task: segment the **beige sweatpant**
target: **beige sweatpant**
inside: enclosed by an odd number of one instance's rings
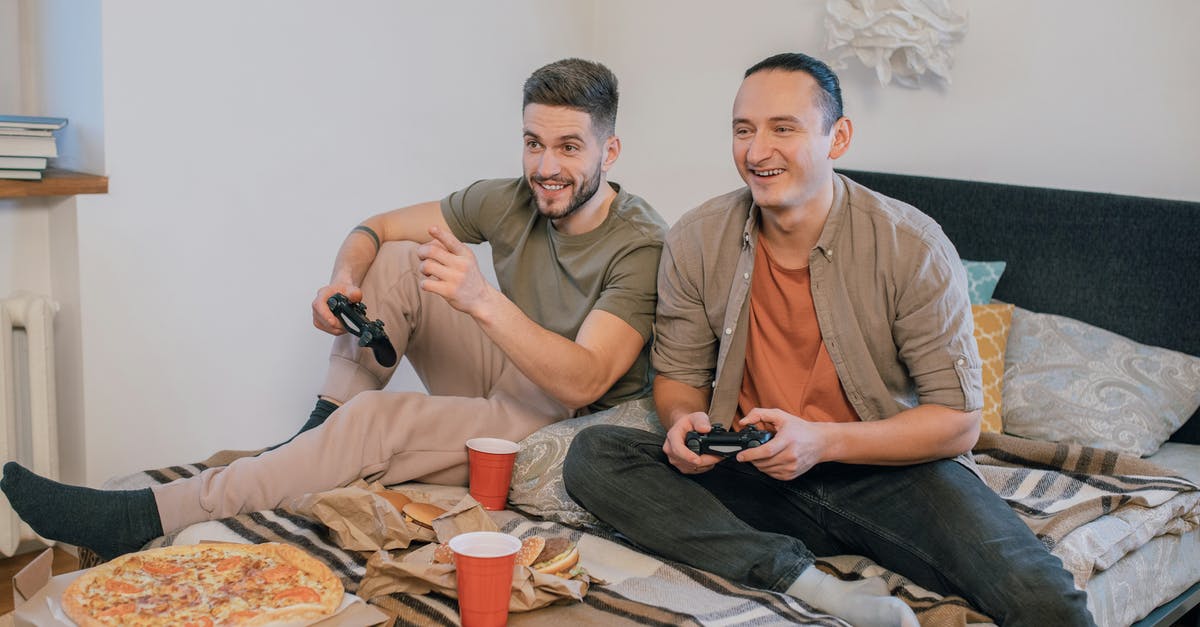
[[[152,488],[166,534],[197,522],[277,507],[294,496],[341,487],[361,478],[391,484],[412,480],[465,486],[467,477],[465,440],[475,437],[495,437],[517,441],[548,424],[572,416],[572,411],[542,391],[510,362],[470,317],[450,307],[441,297],[419,290],[419,260],[414,243],[385,243],[362,284],[368,317],[381,319],[398,354],[407,356],[429,393],[381,391],[395,370],[378,365],[369,349],[360,349],[350,333],[335,338],[323,395],[344,403],[323,425],[299,435],[287,444],[259,456],[240,459],[225,467],[209,468],[198,475]]]

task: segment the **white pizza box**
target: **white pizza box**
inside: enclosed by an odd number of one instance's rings
[[[15,626],[56,627],[65,625],[69,627],[76,625],[62,613],[61,595],[72,581],[88,570],[82,570],[51,577],[52,550],[47,549],[13,577],[13,590],[15,610],[13,616]],[[369,605],[355,595],[346,593],[337,613],[320,621],[309,624],[314,627],[373,627],[387,623],[390,618],[376,607]]]

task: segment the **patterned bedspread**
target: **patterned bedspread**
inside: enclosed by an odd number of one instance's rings
[[[1200,487],[1144,460],[1095,449],[1038,442],[985,433],[975,450],[976,460],[986,483],[1004,498],[1073,574],[1078,587],[1085,588],[1091,576],[1159,534],[1200,534]],[[512,625],[597,625],[656,624],[660,625],[777,624],[846,625],[842,620],[823,614],[785,595],[750,588],[708,573],[643,554],[604,529],[574,529],[511,511],[492,513],[501,530],[516,535],[568,535],[579,541],[587,570],[609,583],[591,587],[583,601],[510,615]],[[299,545],[330,566],[342,579],[348,591],[357,591],[370,554],[339,549],[321,524],[282,510],[251,513],[194,526],[175,536],[157,539],[152,546],[202,540],[281,541]],[[882,575],[895,595],[914,606],[923,625],[964,625],[990,622],[959,597],[943,597],[920,587],[860,556],[837,556],[821,559],[819,566],[845,579]],[[438,595],[394,594],[369,600],[395,617],[398,625],[458,624],[456,600]],[[148,471],[109,482],[106,487],[127,489],[191,476],[210,466],[226,464],[244,452],[223,452],[204,462]],[[421,486],[435,503],[453,505],[465,492],[464,488]]]

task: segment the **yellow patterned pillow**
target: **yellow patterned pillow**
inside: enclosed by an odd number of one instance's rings
[[[981,431],[988,433],[1002,433],[1002,388],[1007,340],[1011,326],[1013,304],[986,304],[972,306],[974,322],[974,336],[977,342],[983,368],[983,386],[984,404],[982,415]]]

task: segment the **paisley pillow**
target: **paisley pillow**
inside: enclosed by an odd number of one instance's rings
[[[1142,456],[1152,455],[1200,406],[1200,357],[1146,345],[1071,318],[1032,312],[1016,307],[1005,358],[1005,376],[1002,392],[1004,432],[1023,437],[1095,447]]]
[[[521,448],[515,463],[509,496],[510,505],[526,513],[571,526],[599,526],[600,522],[570,498],[563,483],[562,464],[572,440],[578,432],[587,427],[598,424],[609,424],[636,428],[665,434],[655,411],[652,399],[648,397],[624,403],[598,413],[559,422],[542,428],[520,442]]]

